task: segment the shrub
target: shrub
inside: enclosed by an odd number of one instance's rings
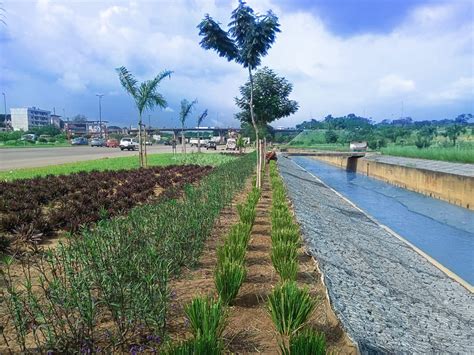
[[[298,269],[297,250],[295,245],[291,243],[283,242],[278,242],[276,243],[272,243],[271,255],[271,259],[274,266],[276,270],[279,274],[282,280],[296,280],[297,273]]]
[[[222,341],[218,340],[202,338],[195,338],[170,347],[164,354],[171,355],[218,355],[222,354],[223,348]]]
[[[316,355],[326,355],[326,342],[324,334],[318,333],[311,329],[304,329],[291,336],[289,340],[289,346],[288,348],[281,346],[282,355],[305,355],[309,354]]]
[[[196,339],[201,338],[217,341],[221,336],[225,326],[226,318],[226,312],[220,299],[216,301],[207,297],[198,297],[193,299],[191,303],[185,306],[184,310],[187,318],[189,321],[194,335]]]
[[[224,261],[224,262],[216,267],[215,274],[215,285],[219,295],[225,304],[230,304],[234,300],[237,295],[240,288],[244,280],[246,275],[246,271],[244,265],[237,263],[228,261]]]
[[[299,289],[295,281],[287,281],[275,288],[269,297],[268,305],[270,314],[278,332],[283,335],[289,335],[301,328],[307,321],[315,307],[316,303],[311,297],[307,288]]]

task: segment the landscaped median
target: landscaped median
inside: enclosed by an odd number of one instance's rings
[[[25,266],[20,283],[13,258],[8,258],[7,265],[3,265],[5,286],[0,316],[2,321],[2,344],[0,352],[52,351],[61,353],[74,352],[90,352],[155,351],[162,342],[167,324],[167,311],[172,297],[168,284],[169,278],[179,275],[183,267],[192,267],[201,253],[205,241],[222,209],[231,202],[235,193],[243,187],[254,167],[254,153],[227,162],[217,167],[195,186],[186,185],[182,197],[134,207],[125,215],[103,220],[75,235]]]

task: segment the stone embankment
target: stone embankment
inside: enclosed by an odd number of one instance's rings
[[[401,240],[397,238],[315,177],[294,163],[291,159],[280,156],[278,164],[299,221],[308,250],[319,263],[328,291],[330,301],[351,338],[358,344],[361,353],[474,353],[472,330],[474,326],[474,297],[472,293],[445,274]]]

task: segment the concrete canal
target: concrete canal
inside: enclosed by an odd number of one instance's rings
[[[474,212],[470,210],[457,206],[371,178],[361,174],[341,169],[307,157],[294,157],[293,160],[299,165],[320,178],[324,182],[350,200],[363,210],[429,255],[444,266],[474,286]]]
[[[453,277],[430,259],[434,258],[467,281],[472,283],[472,262],[469,258],[473,249],[473,212],[399,188],[384,182],[353,173],[304,157],[279,157],[278,164],[300,225],[307,250],[317,262],[327,288],[329,300],[347,332],[357,345],[362,354],[397,353],[474,353],[474,346],[472,342],[472,326],[474,322],[474,295],[468,283]],[[386,225],[404,238],[399,238],[380,224]],[[427,257],[410,245],[405,240],[432,257]],[[359,208],[348,201],[353,201]]]

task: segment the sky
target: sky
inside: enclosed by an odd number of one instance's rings
[[[206,108],[209,112],[203,126],[234,127],[240,124],[234,118],[237,109],[234,102],[239,87],[247,80],[247,72],[242,67],[200,47],[197,25],[207,12],[226,28],[230,14],[238,1],[212,0],[104,0],[100,1],[48,0],[2,0],[4,25],[0,23],[0,90],[6,94],[7,108],[33,106],[51,110],[68,118],[81,113],[92,119],[99,118],[97,93],[102,93],[102,117],[111,124],[126,126],[137,122],[137,114],[132,100],[121,87],[114,68],[124,65],[140,80],[151,79],[164,69],[173,71],[171,78],[162,81],[159,90],[167,100],[168,107],[145,113],[154,127],[179,126],[180,100],[199,100],[188,125],[194,125],[196,117]],[[282,31],[262,63],[288,79],[295,86],[291,98],[299,102],[300,108],[296,114],[275,122],[274,126],[292,126],[304,120],[354,113],[378,121],[410,115],[414,120],[453,118],[462,113],[474,113],[474,2],[466,0],[247,0],[248,4],[261,14],[270,9],[279,17]]]

